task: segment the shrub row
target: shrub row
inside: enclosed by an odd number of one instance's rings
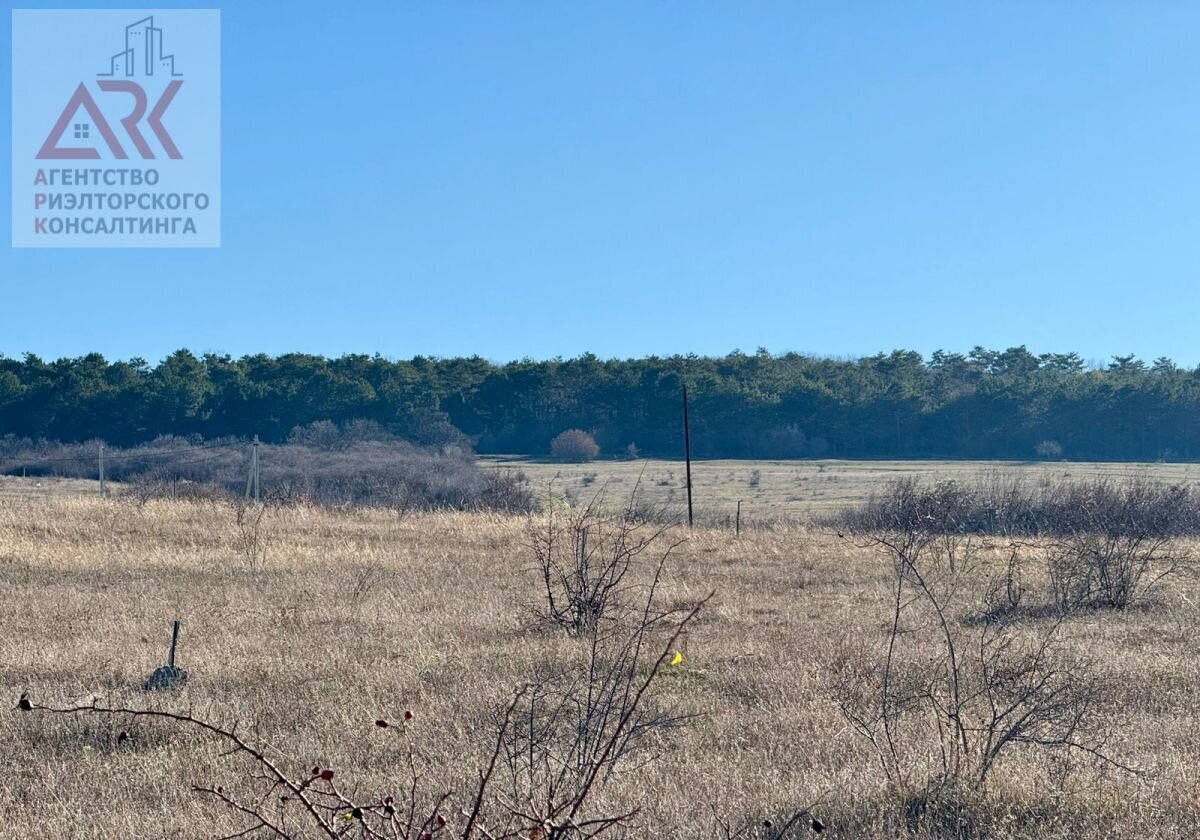
[[[522,512],[534,509],[534,497],[520,473],[482,469],[471,451],[458,446],[422,447],[397,439],[356,439],[334,446],[299,443],[259,446],[259,458],[262,495],[274,501],[414,508],[486,509]],[[237,440],[205,441],[166,437],[138,447],[105,450],[105,477],[124,484],[143,497],[180,495],[188,497],[245,493],[251,468],[251,443]],[[0,474],[97,479],[99,443],[73,444],[0,439]]]
[[[1191,484],[1172,484],[1137,476],[1124,479],[1099,478],[1083,481],[1058,480],[1034,483],[1021,479],[993,478],[973,483],[946,481],[931,483],[909,478],[893,482],[862,505],[837,515],[831,524],[853,532],[910,531],[931,533],[1021,536],[1095,534],[1117,537],[1174,537],[1200,534],[1200,492]]]

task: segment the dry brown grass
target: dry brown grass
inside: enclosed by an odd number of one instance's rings
[[[46,703],[96,695],[111,703],[181,708],[258,734],[287,764],[330,766],[368,792],[387,791],[404,777],[399,748],[372,724],[414,710],[415,735],[432,759],[435,782],[456,786],[478,768],[493,732],[487,716],[536,666],[577,658],[581,640],[527,626],[539,592],[523,518],[472,514],[413,514],[402,520],[383,512],[330,512],[305,508],[272,510],[264,520],[265,558],[253,568],[237,547],[237,531],[227,507],[154,501],[141,508],[118,500],[49,497],[0,499],[0,695],[15,700],[23,690]],[[703,715],[691,728],[668,736],[661,761],[616,780],[601,792],[598,807],[642,804],[637,837],[711,837],[713,813],[732,820],[775,818],[824,796],[819,812],[834,837],[905,837],[902,808],[880,779],[872,751],[847,728],[831,695],[830,665],[845,649],[884,643],[889,591],[887,562],[831,534],[795,529],[742,534],[700,530],[678,548],[662,593],[667,604],[719,593],[687,637],[684,665],[670,671],[660,688],[677,709]],[[1002,765],[980,808],[994,818],[991,837],[1188,838],[1200,836],[1200,653],[1196,585],[1181,577],[1144,610],[1083,613],[1067,621],[1067,641],[1115,680],[1109,711],[1113,720],[1127,716],[1109,748],[1149,773],[1137,779],[1080,762],[1067,771],[1050,755],[1026,750]],[[1,837],[10,838],[212,837],[241,827],[232,817],[189,793],[191,783],[232,784],[231,769],[212,740],[154,724],[138,725],[133,743],[116,744],[117,723],[0,711],[6,769],[0,776]],[[164,658],[171,619],[184,620],[179,662],[192,676],[178,696],[143,694],[142,681]]]

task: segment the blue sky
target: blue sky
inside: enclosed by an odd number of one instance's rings
[[[1200,235],[1200,5],[1180,3],[776,3],[360,3],[245,3],[223,6],[223,247],[218,250],[11,250],[0,252],[0,353],[159,358],[179,346],[201,351],[480,355],[495,359],[770,349],[842,355],[1026,344],[1035,352],[1076,350],[1090,360],[1131,352],[1200,364]],[[9,160],[8,124],[0,128],[0,160]],[[9,230],[8,200],[0,202],[0,230]],[[8,120],[10,85],[5,83],[0,112]],[[8,14],[0,38],[11,44]]]

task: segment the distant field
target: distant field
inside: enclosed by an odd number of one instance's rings
[[[694,505],[698,513],[711,517],[731,516],[741,499],[744,518],[806,518],[862,501],[892,480],[909,476],[939,480],[946,479],[969,480],[993,475],[1022,476],[1031,481],[1062,478],[1083,479],[1100,476],[1121,477],[1143,475],[1167,481],[1200,481],[1200,464],[1058,462],[937,461],[771,461],[719,460],[692,462]],[[587,464],[565,464],[517,458],[491,457],[483,459],[505,469],[522,469],[535,487],[576,499],[586,499],[602,486],[611,499],[625,501],[641,477],[639,493],[654,503],[685,503],[685,464],[681,461],[645,459],[634,461],[599,461]]]
[[[70,495],[83,495],[98,494],[98,483],[94,481],[57,478],[26,478],[7,476],[0,476],[0,499],[7,497],[20,497],[25,498]]]
[[[956,461],[865,461],[819,460],[793,461],[714,460],[693,462],[694,505],[698,516],[720,521],[733,516],[741,499],[743,521],[785,518],[803,520],[860,502],[895,479],[911,476],[932,480],[953,479],[967,481],[993,476],[1021,476],[1032,482],[1065,478],[1146,476],[1172,482],[1200,482],[1200,464],[1160,463]],[[635,461],[598,461],[587,464],[565,464],[518,457],[486,456],[481,459],[487,467],[522,471],[538,493],[552,492],[573,502],[586,501],[603,487],[611,507],[625,504],[636,485],[641,498],[652,504],[677,505],[681,510],[686,502],[684,462],[646,458]],[[0,498],[97,495],[97,482],[88,480],[0,476]],[[120,484],[110,483],[113,493],[120,492]]]

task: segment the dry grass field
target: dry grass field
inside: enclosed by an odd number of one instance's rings
[[[289,508],[267,510],[252,559],[230,509],[223,505],[4,493],[0,495],[0,696],[54,705],[84,702],[192,712],[264,743],[274,761],[304,776],[310,766],[334,768],[345,789],[362,798],[402,790],[408,772],[396,732],[373,724],[414,712],[410,727],[432,790],[468,790],[495,737],[494,711],[522,682],[552,666],[577,666],[585,641],[531,622],[540,597],[525,518],[475,514],[410,514]],[[1098,709],[1110,725],[1106,751],[1142,773],[1132,775],[1092,758],[1026,745],[1007,753],[965,824],[913,823],[900,793],[887,789],[873,748],[848,725],[835,700],[839,662],[852,650],[881,651],[886,642],[891,592],[886,558],[835,534],[798,526],[733,535],[727,530],[672,531],[663,537],[676,542],[659,595],[665,605],[687,604],[716,591],[681,645],[682,660],[655,683],[656,703],[697,717],[687,727],[658,734],[650,746],[657,760],[616,773],[588,804],[592,814],[641,809],[628,827],[611,830],[612,837],[724,837],[718,821],[756,829],[740,836],[767,837],[799,807],[812,802],[828,836],[850,838],[937,837],[1192,838],[1200,835],[1200,591],[1189,576],[1175,577],[1142,608],[1074,614],[1063,625],[1064,644],[1109,684]],[[0,836],[7,838],[181,838],[230,836],[248,825],[224,807],[191,792],[193,784],[243,790],[246,773],[212,736],[156,721],[54,715],[15,710],[0,712],[0,740],[7,754],[0,780]],[[861,479],[849,464],[762,465],[762,492],[820,500],[844,497]],[[191,676],[178,692],[143,692],[142,682],[163,660],[172,619],[184,622],[178,662]],[[988,578],[1001,568],[1005,551],[986,549],[955,626],[969,627]],[[701,464],[696,475],[705,491],[739,483],[743,468]],[[918,772],[934,769],[925,744],[911,743]],[[645,476],[655,485],[653,470],[681,472],[682,465],[654,463]],[[599,467],[545,468],[567,478]],[[615,474],[627,486],[639,463]],[[806,820],[786,836],[812,836]],[[447,832],[462,820],[456,800]]]
[[[693,487],[696,510],[712,518],[724,519],[732,516],[739,499],[743,501],[743,515],[751,520],[777,518],[803,519],[857,503],[892,480],[907,477],[968,481],[994,475],[1005,477],[1021,476],[1030,481],[1108,477],[1145,476],[1171,482],[1200,482],[1200,464],[1153,463],[962,461],[858,461],[824,460],[783,461],[715,460],[693,462]],[[685,464],[681,461],[654,459],[567,464],[519,458],[490,457],[484,461],[506,469],[521,469],[539,490],[552,486],[555,493],[585,499],[605,485],[614,499],[625,499],[640,479],[639,494],[651,502],[681,504],[685,502]]]
[[[68,495],[73,496],[98,495],[98,483],[94,481],[60,478],[24,478],[8,476],[0,476],[0,499],[27,499],[33,497],[42,497]]]

